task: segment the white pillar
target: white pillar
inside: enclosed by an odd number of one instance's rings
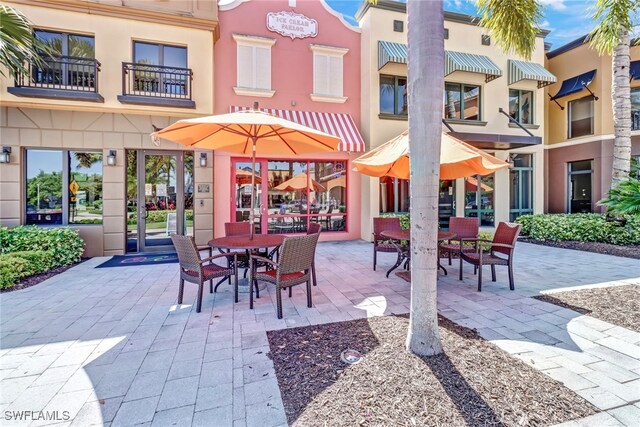
[[[495,172],[494,185],[494,225],[496,228],[499,222],[509,222],[510,197],[510,187],[509,183],[510,175],[510,170],[506,167]],[[496,151],[495,157],[506,161],[510,153],[507,151]]]

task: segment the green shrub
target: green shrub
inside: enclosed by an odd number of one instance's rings
[[[380,216],[385,217],[398,217],[400,220],[401,227],[404,231],[410,228],[410,214],[406,213],[402,213],[400,214],[384,214]]]
[[[524,215],[517,218],[516,222],[522,225],[522,234],[536,240],[600,242],[620,245],[635,244],[640,244],[640,215],[630,215],[626,217],[627,223],[623,225],[616,221],[607,221],[605,216],[597,213],[588,213],[586,214],[546,214]]]
[[[24,273],[28,268],[28,261],[24,259],[7,255],[0,255],[0,289],[12,287],[21,277],[24,277]]]
[[[43,272],[56,267],[53,254],[51,251],[37,250],[27,251],[13,252],[2,256],[17,258],[23,259],[28,262],[28,267],[25,275],[31,275]]]
[[[0,255],[0,271],[2,275],[0,279],[0,288],[7,288],[13,286],[19,279],[36,274],[44,272],[54,267],[53,254],[49,251],[36,250],[32,251],[26,251],[14,252]]]
[[[79,261],[83,251],[84,243],[77,231],[66,227],[56,228],[29,226],[18,226],[12,228],[0,227],[0,253],[4,254],[27,251],[47,251],[51,253],[52,259],[52,267],[67,265]]]
[[[169,213],[175,213],[175,210],[157,210],[159,211],[147,210],[147,223],[151,222],[155,223],[162,222],[166,222],[168,212]],[[128,225],[132,225],[137,223],[137,213],[133,212],[128,214]],[[193,220],[193,210],[185,210],[186,220]]]

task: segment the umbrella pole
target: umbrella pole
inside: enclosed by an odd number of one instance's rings
[[[256,137],[252,137],[252,161],[251,192],[250,215],[250,240],[253,240],[254,232],[254,217],[255,195],[255,176],[256,154]]]

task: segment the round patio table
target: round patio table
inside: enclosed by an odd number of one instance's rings
[[[386,277],[389,277],[390,273],[398,267],[404,262],[408,264],[410,260],[410,251],[408,247],[404,247],[394,242],[407,241],[411,240],[410,230],[399,230],[393,231],[389,231],[384,231],[379,234],[384,237],[392,241],[398,252],[398,258],[394,266],[393,266],[386,272]],[[440,231],[438,233],[438,248],[441,242],[453,239],[457,237],[456,232]],[[447,275],[447,270],[440,264],[439,249],[438,251],[438,260],[437,262],[438,268],[442,269],[445,275]]]
[[[246,250],[248,254],[259,249],[270,248],[277,248],[283,244],[285,236],[276,234],[254,234],[252,238],[248,235],[238,235],[221,237],[210,240],[208,243],[209,247],[220,249],[221,251]],[[238,291],[242,293],[250,293],[249,283],[251,282],[251,269],[249,269],[250,275],[249,280],[241,278],[238,282]],[[267,286],[263,284],[260,290],[264,289]]]

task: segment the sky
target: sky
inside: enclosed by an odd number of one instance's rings
[[[551,43],[553,50],[586,34],[591,30],[594,24],[590,17],[595,0],[539,0],[544,7],[544,17],[540,24],[541,28],[552,31],[545,40]],[[358,25],[353,17],[363,1],[359,0],[326,0],[331,7],[344,15],[351,24]],[[445,10],[473,15],[477,14],[474,0],[445,0]]]

